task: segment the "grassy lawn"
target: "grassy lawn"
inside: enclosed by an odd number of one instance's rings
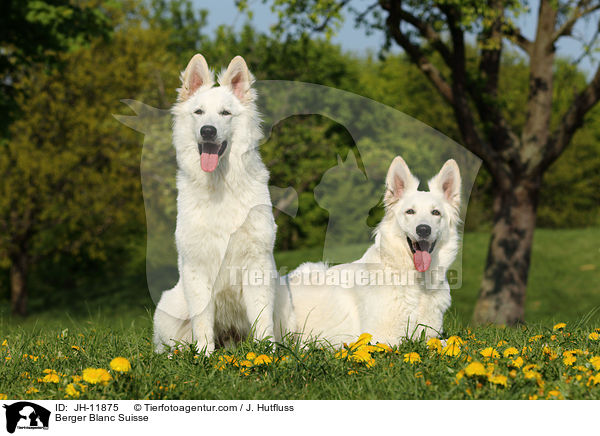
[[[362,345],[336,357],[336,351],[317,347],[301,349],[290,340],[272,352],[266,344],[241,343],[234,349],[220,350],[209,358],[195,356],[188,351],[176,355],[171,359],[153,354],[150,341],[153,304],[141,279],[111,280],[110,285],[99,282],[102,293],[83,290],[74,293],[70,301],[63,304],[36,305],[36,312],[23,321],[8,316],[6,303],[0,309],[0,398],[48,399],[70,397],[97,399],[155,398],[241,399],[402,399],[425,398],[435,399],[492,398],[511,399],[544,398],[600,398],[600,342],[594,334],[600,323],[596,309],[600,303],[599,229],[536,231],[527,309],[528,325],[516,328],[483,327],[470,330],[468,324],[476,297],[487,247],[487,234],[469,234],[465,236],[463,267],[463,287],[453,291],[453,304],[446,317],[446,337],[455,335],[461,338],[460,353],[454,356],[451,348],[441,353],[422,342],[408,342],[391,351],[379,351]],[[278,265],[293,267],[304,261],[320,259],[319,249],[276,254]],[[110,368],[111,359],[123,355],[131,364],[131,371],[122,374]],[[92,383],[102,371],[80,380],[86,368],[106,369],[106,382]],[[418,353],[417,363],[404,362],[408,353]],[[498,354],[485,357],[480,352],[492,346]],[[345,247],[358,257],[365,247]],[[564,329],[553,330],[553,325],[561,321],[568,323]],[[518,354],[506,357],[504,353],[512,346]],[[268,356],[257,360],[249,353]]]

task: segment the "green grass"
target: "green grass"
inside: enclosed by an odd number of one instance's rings
[[[70,324],[62,330],[49,328],[12,329],[0,353],[3,359],[0,391],[12,399],[57,399],[66,397],[66,387],[88,367],[108,369],[113,379],[105,385],[95,384],[82,380],[75,384],[80,399],[465,399],[526,399],[534,395],[544,399],[556,390],[565,398],[600,399],[600,384],[594,385],[590,378],[598,373],[589,360],[594,356],[600,356],[600,342],[589,339],[590,327],[569,325],[552,340],[552,327],[538,325],[514,329],[483,328],[474,330],[473,336],[465,329],[449,332],[460,334],[466,342],[459,356],[450,357],[428,350],[424,342],[408,342],[401,345],[393,352],[372,353],[374,367],[346,358],[336,358],[334,351],[311,346],[303,350],[289,341],[272,352],[266,343],[255,344],[245,342],[232,349],[218,351],[208,358],[185,351],[170,358],[154,354],[150,342],[150,322],[133,319],[131,324],[111,327],[102,322],[91,325]],[[242,372],[239,366],[232,364],[219,365],[219,357],[228,354],[242,362],[250,351],[277,359],[287,355],[287,360],[266,365],[253,365]],[[506,377],[506,387],[493,384],[485,376],[456,378],[467,367],[469,358],[494,366],[489,373]],[[500,355],[509,345],[517,348],[527,364],[538,364],[539,382],[534,378],[528,379],[522,368],[515,369],[511,377],[510,359]],[[116,356],[126,357],[131,363],[132,370],[124,375],[111,370],[108,363]],[[564,364],[562,354],[565,350],[578,350],[576,361],[571,367]],[[486,361],[479,351],[490,346],[497,348],[500,357]],[[53,369],[58,375],[58,383],[43,382],[44,369]],[[404,353],[417,352],[422,361],[414,364],[404,362]],[[549,343],[556,356],[552,361],[541,351],[545,343]],[[529,340],[536,335],[544,335],[534,343]],[[506,340],[507,344],[498,346],[499,340]],[[25,393],[33,387],[39,392]],[[523,347],[531,347],[523,353]]]
[[[47,399],[66,397],[65,387],[88,366],[109,369],[110,359],[121,355],[131,361],[132,369],[127,375],[118,375],[112,370],[113,380],[105,386],[82,383],[87,386],[79,398],[108,399],[162,398],[231,399],[402,399],[423,398],[438,399],[487,398],[520,399],[535,395],[545,399],[553,389],[566,398],[600,398],[600,384],[587,386],[590,377],[598,373],[589,361],[592,355],[600,355],[600,341],[589,340],[588,335],[600,325],[597,308],[600,303],[600,266],[598,262],[600,229],[558,230],[540,230],[536,232],[526,314],[528,325],[516,328],[484,327],[472,330],[474,335],[458,357],[446,357],[429,352],[423,342],[407,342],[398,347],[398,353],[373,353],[376,365],[368,369],[364,364],[335,358],[333,351],[312,347],[301,349],[289,342],[270,353],[267,345],[245,342],[232,349],[218,351],[211,358],[195,357],[188,351],[169,359],[152,353],[151,336],[153,303],[149,298],[144,279],[109,277],[93,286],[77,288],[66,303],[57,298],[34,304],[35,312],[25,320],[14,319],[7,314],[7,304],[0,307],[0,343],[6,339],[7,346],[0,346],[0,393],[12,398]],[[463,287],[453,291],[453,305],[446,315],[445,334],[470,338],[468,324],[476,298],[487,247],[487,234],[467,234],[464,242]],[[456,375],[468,365],[467,358],[484,361],[478,351],[492,345],[501,352],[510,345],[520,350],[528,345],[525,362],[538,364],[543,388],[533,378],[527,379],[521,368],[510,377],[509,359],[497,358],[493,373],[508,376],[507,387],[494,385],[484,377],[464,377],[457,382]],[[226,352],[241,360],[251,351],[275,357],[289,355],[285,362],[251,368],[246,376],[233,364],[217,369],[218,357]],[[319,250],[276,253],[277,265],[292,268],[305,261],[321,259]],[[572,367],[564,365],[562,352],[576,349],[583,350]],[[45,376],[44,369],[53,369],[60,375],[58,384],[36,381]],[[422,362],[415,365],[403,362],[403,354],[414,351],[420,354]],[[567,322],[566,334],[559,332],[552,340],[552,324],[561,321]],[[550,361],[541,349],[547,343],[558,355]],[[343,248],[359,257],[365,249],[361,245]],[[529,342],[530,337],[544,335],[539,341]],[[496,346],[500,340],[508,341],[508,345]],[[25,393],[33,387],[39,392]]]

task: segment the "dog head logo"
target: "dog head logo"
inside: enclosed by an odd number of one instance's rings
[[[22,429],[48,429],[50,416],[51,412],[43,407],[31,402],[22,401],[8,405],[4,405],[6,417],[6,428],[9,433],[14,433],[17,428]]]

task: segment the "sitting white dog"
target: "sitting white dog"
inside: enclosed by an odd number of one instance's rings
[[[360,259],[352,263],[330,267],[322,263],[305,263],[287,276],[287,282],[279,282],[278,289],[282,299],[276,310],[285,319],[289,315],[288,331],[301,334],[304,342],[319,339],[335,346],[354,340],[362,333],[371,333],[374,341],[394,345],[406,338],[435,337],[442,331],[444,313],[451,304],[450,289],[446,276],[447,270],[457,255],[459,239],[458,232],[461,185],[459,168],[454,160],[448,160],[437,175],[430,180],[428,192],[418,191],[419,181],[414,177],[402,157],[395,157],[386,176],[385,215],[375,232],[375,242]],[[291,303],[286,297],[291,290]]]
[[[269,174],[259,155],[258,143],[262,136],[259,116],[255,104],[255,91],[250,87],[254,80],[241,56],[234,58],[225,72],[219,75],[219,87],[215,87],[212,74],[204,58],[198,54],[192,58],[182,76],[182,87],[172,111],[174,117],[173,138],[178,166],[177,179],[177,219],[175,236],[178,254],[179,281],[173,289],[163,292],[154,316],[154,342],[157,353],[175,347],[178,342],[194,343],[198,352],[211,353],[217,344],[224,344],[231,339],[238,340],[253,332],[256,338],[274,338],[274,311],[276,270],[272,252],[276,230],[268,187]]]

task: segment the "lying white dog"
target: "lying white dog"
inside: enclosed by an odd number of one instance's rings
[[[201,54],[192,58],[183,74],[177,102],[172,109],[174,117],[173,138],[178,166],[177,179],[177,219],[175,236],[178,254],[179,281],[174,288],[163,293],[157,307],[154,319],[154,342],[156,352],[162,352],[167,347],[171,349],[179,342],[194,343],[198,352],[211,353],[217,344],[244,337],[252,330],[258,339],[274,336],[275,265],[272,253],[276,230],[268,187],[269,174],[260,157],[257,146],[262,136],[259,116],[255,104],[255,91],[250,87],[254,80],[242,57],[235,57],[218,79],[219,87],[214,87],[213,76]],[[257,272],[261,277],[250,282],[247,273]]]
[[[336,346],[354,340],[362,333],[371,333],[374,341],[394,345],[406,338],[419,339],[423,332],[426,338],[437,336],[442,330],[444,312],[450,305],[450,289],[445,273],[456,257],[459,242],[458,231],[461,184],[459,169],[454,159],[447,161],[437,175],[429,181],[429,192],[418,191],[419,181],[414,177],[402,157],[395,157],[386,176],[385,215],[375,232],[375,242],[360,259],[352,263],[329,267],[322,263],[305,263],[287,276],[287,282],[277,285],[282,298],[277,310],[285,320],[286,314],[295,315],[296,321],[291,321],[286,327],[289,331],[301,334],[304,342],[319,339]],[[292,303],[286,297],[291,290]]]

